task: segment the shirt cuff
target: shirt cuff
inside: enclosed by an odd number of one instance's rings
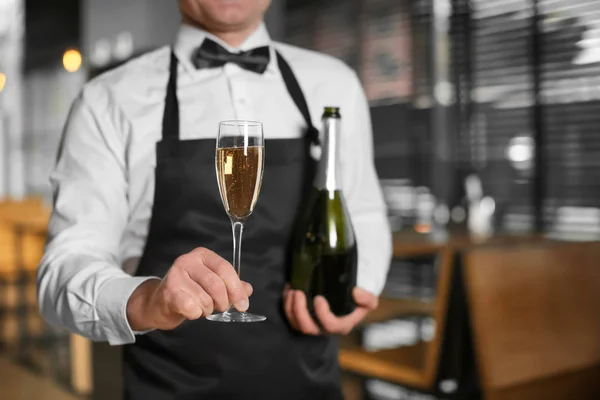
[[[361,265],[359,264],[357,280],[357,286],[379,297],[382,293],[386,282],[389,268],[382,265],[378,268],[373,268],[371,264],[367,264]]]
[[[357,282],[357,286],[374,295],[379,297],[382,294],[385,282],[383,284],[380,282],[376,280],[372,279],[361,279]]]
[[[110,281],[101,288],[98,294],[96,302],[96,309],[98,316],[100,327],[104,336],[110,344],[114,346],[135,343],[135,334],[142,334],[147,332],[134,332],[131,328],[127,318],[127,305],[130,297],[137,287],[147,280],[154,279],[161,279],[156,277],[139,277],[123,276]]]

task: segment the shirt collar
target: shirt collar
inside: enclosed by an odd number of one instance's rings
[[[237,48],[232,47],[214,35],[200,28],[183,23],[180,27],[173,47],[175,54],[179,61],[188,72],[193,73],[196,69],[191,60],[193,52],[200,46],[205,38],[210,38],[231,52],[246,51],[258,47],[265,46],[269,46],[271,55],[270,61],[265,72],[277,72],[274,52],[271,39],[264,23],[261,23],[257,29]]]

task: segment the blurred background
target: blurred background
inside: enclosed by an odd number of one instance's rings
[[[377,167],[389,209],[389,220],[394,233],[394,258],[381,305],[354,334],[343,340],[340,356],[347,399],[550,399],[591,400],[600,398],[600,271],[597,267],[600,246],[600,1],[590,0],[274,0],[265,21],[274,39],[333,55],[357,70],[371,105]],[[180,22],[174,2],[159,0],[0,0],[0,200],[0,294],[0,399],[118,399],[120,395],[120,351],[49,327],[40,320],[35,304],[35,269],[42,251],[51,196],[48,180],[70,105],[86,81],[142,53],[171,43]]]

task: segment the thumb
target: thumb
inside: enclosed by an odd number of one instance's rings
[[[353,296],[355,301],[357,305],[361,306],[371,310],[375,309],[378,305],[378,297],[375,295],[359,287],[355,287],[353,291]]]

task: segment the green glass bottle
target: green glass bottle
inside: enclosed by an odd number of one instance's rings
[[[352,292],[356,284],[357,266],[357,244],[349,213],[347,209],[341,187],[341,177],[339,176],[338,153],[340,141],[341,116],[338,107],[326,107],[322,118],[323,122],[322,150],[313,189],[302,222],[297,230],[293,248],[291,272],[291,285],[293,289],[303,291],[306,295],[309,310],[314,317],[314,298],[319,295],[324,296],[328,301],[332,312],[340,317],[353,311],[355,307]]]

